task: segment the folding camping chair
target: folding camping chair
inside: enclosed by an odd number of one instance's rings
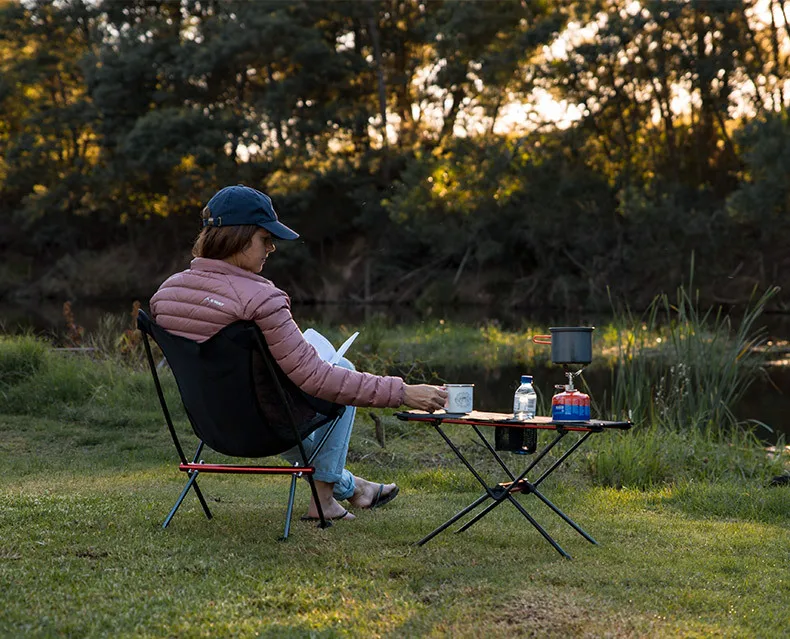
[[[194,491],[208,519],[213,518],[197,482],[199,473],[227,473],[273,475],[291,474],[291,480],[283,539],[287,539],[293,510],[297,477],[306,476],[317,506],[321,528],[332,524],[324,517],[314,483],[312,462],[330,435],[345,408],[307,395],[288,379],[273,359],[257,325],[250,321],[238,321],[224,328],[207,341],[199,343],[167,332],[140,310],[137,324],[142,333],[145,350],[163,414],[180,459],[179,470],[187,473],[188,481],[163,524],[166,528],[190,489]],[[152,353],[149,337],[160,347],[173,373],[188,419],[199,442],[192,460],[188,461],[175,430],[165,399]],[[205,446],[224,455],[248,458],[267,457],[281,453],[297,445],[303,462],[292,466],[256,466],[204,463],[200,456]],[[331,423],[309,458],[301,440],[318,428]]]

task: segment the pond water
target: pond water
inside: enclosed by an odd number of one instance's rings
[[[294,315],[302,325],[360,325],[378,316],[384,316],[388,322],[407,323],[434,322],[441,318],[460,324],[477,324],[494,319],[505,329],[515,329],[528,325],[605,325],[610,319],[602,314],[566,314],[549,311],[516,311],[512,309],[471,307],[445,309],[435,308],[329,305],[294,305]],[[448,382],[475,383],[475,407],[481,410],[507,412],[512,408],[512,396],[521,374],[533,374],[539,391],[547,403],[554,392],[554,385],[565,382],[561,366],[548,366],[540,370],[524,371],[516,367],[504,366],[490,371],[479,367],[458,368],[439,372]],[[748,393],[733,411],[739,419],[753,419],[769,425],[774,433],[759,428],[758,435],[767,442],[774,443],[780,432],[790,441],[790,366],[773,366],[768,369],[768,377],[755,380]],[[29,329],[41,334],[63,334],[62,304],[44,303],[29,306],[13,305],[0,302],[0,332],[16,332]],[[102,316],[108,314],[119,316],[130,313],[133,300],[117,300],[96,304],[73,304],[75,320],[89,332],[97,327]],[[761,321],[772,339],[787,341],[790,336],[790,316],[766,314]],[[584,375],[594,397],[600,397],[610,385],[610,372],[602,368],[591,368]]]
[[[448,382],[459,383],[474,383],[474,401],[476,409],[495,412],[508,412],[512,410],[513,396],[521,374],[532,374],[535,379],[534,383],[548,415],[551,398],[556,391],[554,385],[567,383],[561,366],[548,366],[539,370],[527,371],[513,365],[487,371],[477,367],[459,368],[446,372]],[[734,415],[741,420],[756,420],[769,426],[771,431],[761,427],[756,430],[757,437],[768,443],[775,444],[782,433],[786,441],[790,441],[790,366],[767,368],[768,377],[756,379],[745,396],[734,408]],[[606,390],[611,387],[611,373],[607,368],[593,367],[583,372],[584,379],[593,398],[602,398]]]

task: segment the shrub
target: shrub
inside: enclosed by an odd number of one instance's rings
[[[70,420],[79,421],[84,416],[87,421],[95,422],[104,420],[108,423],[120,423],[140,412],[149,413],[159,411],[157,398],[147,366],[143,369],[110,355],[53,351],[45,341],[29,337],[2,337],[0,343],[0,412],[10,414],[27,414],[60,418],[67,416]],[[174,381],[167,368],[159,373],[171,409],[178,409],[180,402]]]
[[[764,447],[751,430],[739,428],[725,434],[716,434],[696,429],[667,429],[653,422],[645,427],[625,432],[613,432],[596,438],[585,460],[594,482],[604,486],[646,489],[657,485],[700,480],[718,482],[734,479],[764,481],[781,473],[783,460],[779,457],[772,459],[767,456]]]
[[[12,338],[0,335],[0,391],[4,388],[15,384],[34,375],[42,366],[45,360],[48,347],[46,343],[31,336],[20,336]]]

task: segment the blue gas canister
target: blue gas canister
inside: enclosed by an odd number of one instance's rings
[[[589,396],[574,389],[566,386],[563,391],[554,395],[552,399],[552,417],[553,421],[588,421],[590,418],[590,400]]]

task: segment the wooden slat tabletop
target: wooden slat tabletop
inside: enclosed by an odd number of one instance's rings
[[[443,423],[449,423],[488,426],[506,425],[510,427],[516,427],[538,429],[555,429],[564,427],[570,430],[611,429],[627,430],[631,428],[631,422],[625,421],[610,421],[594,420],[575,422],[555,422],[548,416],[537,416],[529,420],[519,421],[515,420],[512,413],[505,413],[474,411],[465,414],[457,413],[448,413],[442,410],[431,413],[417,410],[395,413],[396,418],[406,421],[430,422],[439,420]]]

